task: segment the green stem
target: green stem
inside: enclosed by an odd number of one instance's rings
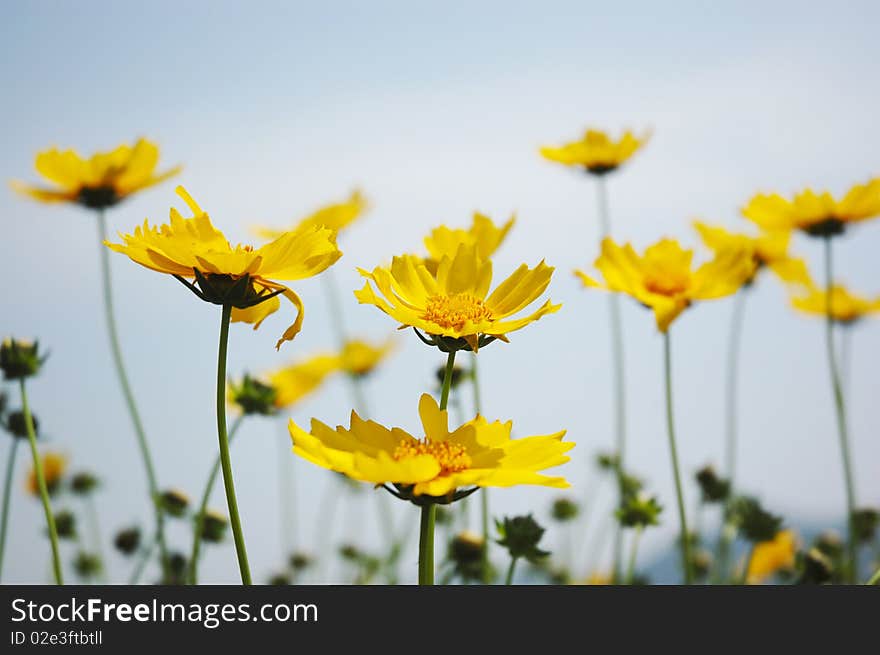
[[[865,584],[871,586],[876,585],[880,585],[880,567],[871,577]]]
[[[726,414],[725,453],[725,474],[733,488],[736,468],[738,425],[738,368],[742,328],[747,288],[743,288],[735,297],[731,319],[727,358],[726,400],[725,410]]]
[[[636,528],[632,538],[631,549],[625,583],[628,585],[632,585],[634,580],[636,567],[637,555],[638,548],[643,529],[641,525],[636,527]]]
[[[29,443],[33,460],[33,464],[39,492],[46,518],[51,545],[54,577],[57,585],[64,585],[58,543],[58,537],[53,512],[50,504],[48,491],[41,461],[37,448],[35,431],[26,393],[25,378],[20,378],[20,390],[23,410]]]
[[[481,514],[480,518],[481,522],[481,531],[483,539],[483,546],[481,554],[481,564],[482,580],[483,584],[490,584],[491,568],[489,562],[489,549],[490,545],[489,534],[489,489],[484,487],[478,492],[480,496]],[[481,414],[482,408],[478,369],[478,357],[475,353],[472,358],[471,380],[473,393],[474,410],[477,415]]]
[[[102,244],[107,238],[106,220],[104,210],[98,210],[97,215],[98,233],[102,275],[105,316],[111,347],[111,351],[118,379],[134,428],[147,478],[149,492],[155,514],[156,530],[163,573],[167,578],[168,559],[164,533],[164,517],[159,501],[159,490],[151,453],[145,432],[123,362],[114,311],[109,250]]]
[[[841,385],[834,342],[834,324],[832,307],[833,266],[831,237],[826,237],[824,241],[826,298],[826,343],[837,422],[838,431],[845,482],[848,534],[847,544],[848,548],[848,561],[847,581],[854,584],[858,577],[858,563],[856,538],[854,522],[855,496],[855,487],[848,436],[847,420],[843,390]]]
[[[138,562],[128,582],[129,585],[134,585],[138,584],[155,547],[159,539],[154,535],[150,542],[146,547],[142,549]]]
[[[613,363],[613,395],[615,448],[619,463],[620,472],[625,470],[626,423],[625,370],[620,299],[617,294],[609,294],[608,298],[611,341],[611,351]],[[605,176],[596,176],[597,201],[602,240],[611,236],[611,226],[606,181]],[[623,545],[623,528],[618,522],[615,529],[612,572],[614,581],[620,580]],[[621,502],[623,497],[622,477],[618,474],[618,492]]]
[[[0,518],[0,579],[2,579],[2,567],[5,549],[5,545],[11,495],[11,485],[14,472],[14,467],[19,441],[19,437],[12,437],[11,442],[5,476],[2,506],[2,518]]]
[[[227,437],[226,412],[226,368],[228,337],[232,306],[224,304],[222,310],[218,355],[216,394],[216,412],[220,457],[230,522],[233,534],[242,583],[246,585],[252,584],[251,577],[237,503],[229,451],[229,441]]]
[[[673,470],[680,524],[680,534],[682,558],[682,564],[685,584],[692,584],[692,577],[690,563],[690,538],[687,525],[686,514],[679,468],[674,425],[670,337],[668,331],[664,333],[664,357],[667,427],[668,438]]]
[[[434,579],[434,530],[436,514],[436,506],[433,502],[421,506],[418,576],[419,585],[433,585]],[[447,409],[453,374],[456,351],[452,351],[448,355],[440,397],[439,410]]]
[[[514,573],[516,564],[518,559],[517,557],[512,557],[507,573],[505,581],[505,586],[510,586],[512,583]]]
[[[211,493],[221,466],[221,459],[219,453],[210,471],[195,518],[195,526],[192,550],[189,564],[190,568],[189,575],[190,584],[197,585],[197,570],[200,553],[204,518]],[[237,417],[229,432],[229,443],[231,444],[244,418],[243,414]]]

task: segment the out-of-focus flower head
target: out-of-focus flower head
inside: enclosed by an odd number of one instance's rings
[[[792,530],[784,530],[777,533],[773,539],[760,542],[755,544],[748,565],[746,579],[749,584],[759,584],[776,573],[783,570],[790,570],[794,567],[798,546],[798,537]]]
[[[510,217],[507,222],[499,226],[495,224],[490,217],[475,211],[470,229],[451,228],[444,225],[434,229],[423,241],[429,255],[425,259],[425,266],[435,275],[444,256],[453,258],[461,245],[473,247],[480,258],[487,259],[493,256],[515,223],[515,215]]]
[[[604,175],[615,170],[632,157],[650,138],[650,131],[638,136],[628,129],[616,140],[606,132],[593,128],[588,128],[581,139],[558,146],[541,146],[540,153],[544,158],[568,166],[579,167],[594,175]]]
[[[50,496],[55,494],[60,489],[67,467],[67,457],[59,453],[48,451],[41,456],[41,461],[43,474],[48,492]],[[29,473],[27,478],[26,487],[28,492],[35,496],[39,496],[39,488],[37,480],[36,470],[32,468]]]
[[[287,229],[280,229],[264,226],[254,226],[253,233],[257,236],[266,239],[277,239],[288,232],[311,231],[322,228],[330,229],[337,235],[357,220],[369,207],[367,200],[359,190],[354,190],[345,201],[328,204],[316,210]]]

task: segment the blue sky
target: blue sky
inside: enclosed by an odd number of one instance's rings
[[[564,470],[579,498],[590,488],[585,462],[612,440],[606,298],[581,289],[570,272],[594,260],[598,230],[590,181],[539,158],[537,146],[576,137],[585,126],[653,128],[651,144],[609,182],[614,233],[641,246],[667,234],[696,244],[689,222],[698,216],[745,229],[737,209],[756,191],[792,192],[810,184],[838,192],[878,174],[876,3],[562,3],[246,3],[84,3],[8,2],[0,29],[3,143],[0,178],[34,180],[33,155],[52,144],[91,153],[145,135],[161,144],[164,163],[186,166],[179,179],[232,240],[248,239],[247,226],[256,220],[281,225],[360,186],[373,202],[372,212],[340,240],[346,254],[334,269],[351,331],[381,339],[394,329],[387,317],[347,296],[359,283],[356,271],[418,247],[424,234],[439,222],[464,225],[475,208],[500,219],[517,211],[518,223],[498,256],[497,274],[544,258],[558,269],[550,293],[564,310],[481,354],[486,414],[514,421],[519,435],[567,429],[578,445]],[[95,469],[106,483],[98,500],[105,530],[148,519],[144,484],[131,430],[113,377],[102,316],[94,219],[83,210],[30,204],[7,189],[0,192],[0,260],[6,279],[0,332],[39,337],[53,355],[31,392],[51,446],[68,452],[73,467]],[[842,483],[820,322],[791,314],[781,287],[766,278],[749,300],[743,346],[741,483],[790,518],[838,522],[843,508]],[[112,256],[125,355],[156,454],[162,484],[198,494],[216,448],[212,401],[218,310],[194,300],[178,283]],[[731,303],[722,300],[698,307],[676,322],[673,333],[680,446],[685,472],[721,456],[724,356]],[[666,504],[665,525],[646,537],[645,553],[665,547],[677,526],[663,422],[661,341],[644,311],[625,302],[631,464]],[[286,449],[281,423],[254,420],[233,449],[239,493],[255,577],[263,580],[280,562],[277,471]],[[860,502],[880,503],[878,420],[871,408],[880,340],[875,322],[855,329],[850,410]],[[305,332],[278,354],[272,349],[284,319],[269,320],[257,333],[233,329],[229,372],[259,371],[334,345],[321,283],[315,279],[299,286],[307,308]],[[401,349],[368,389],[373,417],[413,429],[419,392],[430,384],[439,355],[401,334]],[[42,521],[38,503],[17,496],[4,575],[8,581],[44,580],[47,554],[33,545]],[[836,243],[841,279],[867,295],[880,292],[875,256],[880,225],[867,223]],[[177,199],[169,182],[112,210],[111,228],[126,231],[145,218],[162,222]],[[297,461],[299,543],[310,548],[326,474]],[[296,420],[344,421],[350,405],[345,384],[334,383],[294,412]],[[546,512],[555,492],[521,488],[492,494],[498,513]],[[207,553],[204,578],[223,583],[237,580],[231,543]],[[352,509],[343,532],[375,543],[370,515]],[[794,248],[818,266],[819,244],[798,237]],[[110,572],[122,579],[128,564],[114,558]],[[188,547],[185,527],[176,525],[175,544]],[[414,547],[403,562],[414,570]],[[219,486],[213,504],[224,509]],[[597,504],[611,497],[600,487]],[[401,520],[415,509],[398,507]]]

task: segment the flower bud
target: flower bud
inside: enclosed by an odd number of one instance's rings
[[[180,491],[172,489],[161,493],[159,499],[159,503],[162,510],[173,517],[181,517],[185,514],[189,504],[189,498]]]
[[[483,577],[483,553],[485,542],[481,536],[469,531],[462,531],[453,537],[448,544],[447,556],[454,566],[455,573],[461,577],[463,581],[480,581]]]
[[[294,552],[289,559],[289,565],[294,572],[300,572],[312,566],[313,560],[311,556],[304,552]]]
[[[129,555],[135,552],[138,548],[140,544],[141,534],[140,529],[136,527],[125,529],[118,532],[114,539],[114,545],[118,551],[125,555]]]
[[[64,539],[75,539],[77,535],[75,517],[69,510],[61,510],[54,515],[56,531],[59,538]]]
[[[815,540],[814,547],[833,561],[837,560],[843,553],[843,541],[839,533],[833,530],[826,530],[819,535]]]
[[[289,585],[293,582],[290,577],[287,573],[277,573],[269,577],[268,584],[272,586],[285,586]]]
[[[730,509],[732,518],[745,538],[753,543],[756,543],[773,540],[782,525],[782,517],[773,515],[765,510],[756,498],[745,496],[741,496],[734,499]]]
[[[91,493],[98,485],[98,481],[96,477],[87,472],[82,472],[72,476],[70,483],[71,491],[76,494],[85,496]]]
[[[76,556],[73,563],[74,569],[79,577],[84,578],[90,578],[99,574],[102,569],[102,563],[100,558],[96,555],[83,551],[79,551]]]
[[[453,368],[451,380],[451,388],[454,389],[459,385],[466,375],[465,369],[461,366],[455,365]],[[436,376],[438,383],[442,385],[445,379],[445,367],[441,366],[436,371]]]
[[[655,497],[642,492],[637,494],[625,496],[621,505],[617,510],[615,514],[623,527],[645,527],[659,524],[658,517],[662,509]]]
[[[352,544],[345,544],[339,547],[339,555],[346,561],[356,562],[360,560],[363,554],[358,547]]]
[[[864,543],[873,541],[877,532],[878,524],[880,524],[880,512],[874,508],[858,508],[853,511],[852,516],[852,520],[854,535],[857,540]]]
[[[619,456],[615,453],[600,453],[597,455],[596,462],[597,466],[602,470],[609,471],[615,471],[619,468],[620,464]]]
[[[729,480],[719,477],[711,465],[708,465],[696,472],[696,480],[701,490],[703,503],[712,503],[723,502],[729,497],[730,491],[730,484]]]
[[[26,420],[23,411],[19,410],[15,410],[6,415],[5,427],[9,433],[18,438],[27,439],[28,435]],[[39,438],[39,422],[35,414],[31,411],[31,419],[35,436]]]
[[[436,524],[441,525],[450,525],[452,522],[452,513],[445,507],[437,505],[435,512],[435,520]]]
[[[201,537],[205,542],[214,543],[218,543],[223,540],[228,524],[226,517],[218,513],[207,510],[203,516],[201,526]]]
[[[553,503],[551,513],[553,518],[560,522],[566,522],[572,520],[578,516],[579,508],[576,502],[568,498],[558,498]]]
[[[803,555],[801,577],[797,580],[798,584],[821,584],[831,581],[834,570],[832,560],[825,554],[814,546]]]
[[[230,393],[232,402],[238,406],[244,415],[274,415],[277,411],[275,404],[277,396],[277,390],[271,385],[245,374],[240,384],[230,383]]]
[[[496,542],[508,550],[512,558],[524,557],[529,561],[535,563],[550,554],[546,551],[540,550],[537,546],[545,530],[534,520],[531,514],[523,516],[511,517],[505,517],[502,523],[496,520],[496,527],[501,538]]]
[[[0,368],[3,372],[6,380],[17,380],[35,376],[48,356],[40,357],[38,343],[6,337],[0,345]]]

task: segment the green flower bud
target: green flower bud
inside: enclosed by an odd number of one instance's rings
[[[447,552],[447,558],[453,563],[455,572],[465,581],[482,581],[483,573],[482,559],[485,542],[481,536],[469,531],[463,531],[453,537],[449,542]]]
[[[79,551],[76,556],[73,563],[74,569],[79,577],[84,578],[90,578],[100,573],[103,567],[101,560],[98,556],[84,551]]]
[[[831,581],[834,571],[834,567],[831,559],[816,547],[810,549],[803,555],[801,563],[801,575],[797,582],[800,584],[823,584]]]
[[[7,431],[15,437],[24,439],[28,439],[28,431],[24,413],[20,410],[16,410],[11,412],[6,416],[5,427]],[[39,438],[39,422],[37,416],[31,411],[31,418],[35,436]]]
[[[358,547],[352,544],[345,544],[339,547],[339,555],[346,561],[356,562],[361,559],[362,553]]]
[[[614,512],[623,527],[645,527],[659,524],[658,515],[662,512],[662,508],[657,501],[656,497],[641,492],[637,494],[624,496],[621,506]]]
[[[226,517],[218,513],[208,510],[203,517],[201,527],[201,537],[205,542],[214,543],[218,543],[223,540],[228,524]]]
[[[285,586],[290,585],[292,581],[289,575],[285,573],[277,573],[269,577],[268,584],[274,586]]]
[[[643,490],[643,483],[641,479],[633,475],[621,471],[619,474],[618,481],[622,496],[626,497],[638,495]]]
[[[173,517],[181,517],[185,514],[190,502],[188,497],[180,491],[174,489],[161,492],[159,500],[161,509]]]
[[[733,500],[730,509],[731,517],[745,538],[753,543],[772,540],[780,529],[782,525],[782,517],[774,515],[764,510],[759,501],[753,497],[739,496]]]
[[[827,530],[820,534],[814,541],[814,547],[834,562],[843,554],[843,541],[840,535],[835,530]]]
[[[59,538],[64,539],[75,539],[77,535],[76,526],[76,520],[74,514],[67,510],[62,510],[54,514],[56,531]]]
[[[168,555],[168,565],[169,573],[175,581],[180,579],[181,581],[186,570],[187,564],[187,558],[181,553],[177,552],[173,552]],[[179,584],[181,582],[174,582]]]
[[[596,459],[596,463],[600,470],[609,471],[615,471],[619,468],[620,464],[619,456],[615,453],[599,453]]]
[[[877,509],[871,508],[858,508],[853,511],[852,516],[852,521],[855,538],[859,541],[864,542],[870,542],[874,540],[880,520],[880,513]]]
[[[0,345],[0,368],[3,372],[6,380],[16,380],[23,379],[37,375],[48,354],[40,358],[38,343],[6,337]]]
[[[496,520],[496,528],[501,538],[496,542],[506,548],[513,559],[523,557],[534,564],[551,553],[540,550],[537,546],[545,530],[534,520],[531,514],[525,516],[505,517],[502,523]]]
[[[437,506],[435,513],[435,520],[436,524],[441,525],[448,525],[452,523],[452,513],[445,507],[441,506]]]
[[[96,477],[87,472],[83,472],[76,474],[71,478],[70,487],[73,493],[80,495],[87,495],[93,491],[98,485],[98,481]]]
[[[275,404],[277,396],[277,390],[271,385],[245,374],[238,386],[230,381],[229,385],[232,402],[238,406],[244,415],[274,415],[277,411]]]
[[[726,501],[730,494],[730,481],[726,479],[719,477],[712,466],[708,465],[696,472],[696,480],[701,490],[702,496],[703,503],[716,503]]]
[[[467,373],[463,367],[456,365],[453,368],[451,380],[451,388],[455,389],[465,377]],[[437,369],[435,373],[438,383],[442,385],[445,379],[445,366],[442,366]]]
[[[114,539],[114,545],[119,552],[125,555],[129,555],[135,552],[138,548],[140,544],[141,534],[140,529],[136,527],[124,529],[117,533]]]
[[[312,566],[313,560],[309,554],[302,552],[296,552],[291,555],[289,561],[290,567],[296,572],[302,571]]]
[[[578,516],[579,508],[576,502],[567,498],[558,498],[553,502],[551,514],[554,519],[560,522],[564,522],[572,520]]]

